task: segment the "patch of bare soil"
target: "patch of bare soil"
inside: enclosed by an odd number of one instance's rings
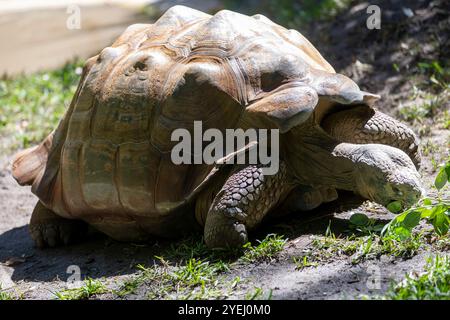
[[[417,76],[417,63],[426,60],[443,61],[448,58],[449,10],[447,1],[373,1],[382,8],[382,22],[380,30],[369,30],[365,27],[367,3],[354,5],[330,22],[315,23],[306,30],[301,30],[335,67],[337,71],[346,74],[358,82],[363,89],[380,94],[382,98],[377,107],[390,114],[399,117],[399,107],[419,102],[413,98],[414,87],[428,80]],[[234,266],[229,273],[229,279],[239,276],[243,282],[233,291],[232,298],[241,298],[259,286],[266,292],[272,291],[273,299],[326,299],[357,298],[362,294],[379,294],[385,290],[393,279],[398,280],[406,272],[422,269],[426,257],[437,252],[422,249],[411,259],[396,258],[385,256],[352,265],[350,257],[339,258],[297,271],[292,258],[301,255],[306,248],[311,248],[311,235],[323,235],[330,222],[335,230],[343,230],[348,226],[347,219],[353,211],[363,212],[378,219],[387,221],[393,217],[382,208],[374,208],[368,203],[362,204],[356,199],[347,195],[310,213],[303,213],[267,223],[253,236],[259,238],[267,233],[276,232],[287,235],[290,239],[282,253],[273,261]],[[55,292],[65,288],[68,265],[79,265],[83,275],[104,280],[108,285],[116,287],[131,275],[136,274],[135,264],[139,263],[152,264],[155,256],[161,253],[170,243],[162,241],[155,242],[142,246],[118,243],[100,235],[92,235],[88,242],[63,248],[40,250],[35,249],[27,231],[27,226],[33,206],[37,200],[31,193],[29,188],[19,187],[12,178],[4,160],[0,174],[0,281],[6,286],[30,299],[52,299]],[[447,104],[439,108],[426,118],[410,122],[414,129],[421,134],[422,141],[434,145],[433,152],[426,153],[421,171],[427,186],[431,186],[435,173],[435,164],[448,156],[449,130],[442,127],[440,119],[443,110],[448,110],[448,101],[442,101]],[[381,281],[381,289],[374,289],[369,285],[374,265],[379,272]],[[442,92],[434,88],[430,91],[437,96]],[[144,294],[139,293],[132,298],[145,298]],[[110,294],[98,297],[111,298]]]

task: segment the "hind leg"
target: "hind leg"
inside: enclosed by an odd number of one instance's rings
[[[53,247],[60,245],[67,245],[78,241],[86,235],[88,228],[87,224],[83,221],[77,220],[66,219],[59,216],[47,208],[39,201],[36,205],[33,211],[29,227],[30,233],[38,248]]]
[[[296,187],[291,191],[287,197],[283,202],[280,207],[275,210],[277,215],[283,215],[293,213],[299,211],[307,211],[315,209],[323,203],[330,202],[336,200],[338,197],[337,191],[333,188],[327,187],[313,187],[301,185]]]

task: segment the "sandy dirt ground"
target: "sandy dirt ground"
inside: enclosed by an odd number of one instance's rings
[[[384,256],[357,264],[352,264],[350,257],[343,257],[315,267],[297,270],[292,258],[301,255],[306,248],[310,248],[312,235],[323,235],[330,221],[337,228],[345,228],[352,212],[366,212],[369,216],[386,221],[394,217],[384,209],[364,202],[344,194],[339,200],[308,213],[300,213],[263,225],[252,238],[263,238],[265,234],[278,232],[287,235],[289,240],[285,248],[275,260],[268,262],[235,265],[226,275],[231,279],[238,276],[243,280],[229,298],[242,298],[257,286],[272,291],[272,299],[327,299],[358,298],[362,294],[378,294],[387,289],[392,280],[399,280],[406,272],[422,270],[426,257],[436,253],[425,249],[410,259],[394,258],[390,256]],[[151,242],[143,245],[118,243],[102,235],[93,234],[87,242],[67,247],[44,250],[35,249],[27,230],[31,212],[37,200],[31,193],[29,187],[19,187],[10,175],[11,155],[2,155],[0,162],[0,282],[6,287],[28,299],[54,299],[56,292],[66,288],[67,268],[71,265],[80,265],[82,276],[102,280],[111,288],[117,287],[136,272],[137,263],[152,265],[155,258],[169,246],[171,242],[163,240]],[[339,71],[352,77],[365,89],[383,95],[383,103],[377,107],[394,116],[398,116],[398,107],[410,103],[411,82],[404,81],[399,74],[392,70],[392,63],[405,60],[398,56],[395,61],[387,60],[386,54],[392,56],[393,47],[402,41],[407,41],[407,31],[402,39],[391,41],[380,34],[363,37],[347,25],[361,23],[361,13],[355,9],[336,21],[312,28],[305,33]],[[434,155],[426,155],[421,170],[426,186],[429,190],[435,175],[431,157],[437,155],[437,162],[448,157],[449,130],[438,127],[437,120],[432,118],[430,122],[414,124],[414,128],[418,133],[424,125],[432,128],[423,134],[422,141],[439,146]],[[373,290],[367,285],[373,265],[380,269],[381,281],[381,290]],[[129,299],[145,298],[145,294],[139,291]],[[362,70],[360,60],[372,66]],[[421,16],[417,17],[421,23],[432,23]],[[115,298],[106,293],[96,298]],[[19,57],[10,55],[5,58],[14,61]],[[372,46],[374,40],[381,49],[375,50]],[[73,49],[61,44],[61,51]],[[35,19],[44,19],[43,15],[37,14]],[[426,38],[426,27],[420,35]],[[114,24],[110,30],[122,27]],[[42,53],[46,55],[44,46]]]
[[[31,193],[28,187],[20,187],[12,178],[8,169],[3,169],[0,175],[0,263],[0,276],[4,288],[13,286],[27,298],[48,299],[55,298],[54,293],[66,288],[67,268],[71,265],[79,265],[84,276],[106,279],[110,285],[119,284],[129,275],[136,272],[135,266],[140,263],[147,264],[154,264],[154,256],[163,251],[169,245],[168,241],[155,242],[141,246],[119,243],[97,234],[93,235],[90,240],[84,243],[63,248],[40,250],[35,249],[27,230],[31,212],[37,200]],[[278,231],[288,225],[293,231],[293,236],[283,252],[276,262],[238,266],[229,274],[230,279],[238,276],[247,281],[232,294],[239,298],[253,287],[273,288],[273,297],[295,299],[309,298],[316,299],[353,297],[358,294],[369,292],[366,283],[369,275],[367,269],[374,261],[353,266],[346,260],[340,260],[315,268],[297,272],[291,258],[297,256],[311,243],[310,236],[316,234],[322,234],[329,220],[336,226],[347,219],[351,211],[344,211],[337,214],[333,212],[338,205],[334,204],[317,212],[319,216],[310,213],[291,217],[273,226],[266,226],[258,232],[259,235]],[[387,258],[376,262],[377,266],[381,268],[383,283],[385,290],[392,278],[398,278],[413,267],[419,270],[423,263],[423,253],[411,260],[401,261],[392,261]],[[353,204],[352,200],[341,203],[344,207]],[[383,212],[387,219],[390,214]]]
[[[347,220],[353,211],[367,212],[369,216],[384,220],[392,218],[391,214],[380,208],[375,213],[366,211],[367,203],[358,206],[360,200],[348,197],[338,202],[323,207],[310,213],[300,213],[264,226],[253,237],[260,238],[269,233],[289,234],[289,240],[284,250],[274,261],[259,263],[235,265],[227,276],[229,280],[240,277],[242,282],[228,298],[241,299],[257,287],[264,288],[266,296],[271,289],[273,299],[353,299],[365,294],[379,294],[388,288],[392,280],[400,280],[406,272],[421,271],[426,259],[432,252],[422,251],[411,259],[397,259],[387,256],[353,265],[347,256],[316,267],[297,270],[292,258],[301,256],[311,243],[311,236],[323,234],[329,222],[336,228],[345,228]],[[139,245],[116,242],[100,234],[94,234],[85,242],[67,247],[39,250],[34,247],[27,230],[32,209],[37,200],[27,187],[19,187],[11,176],[8,169],[2,169],[0,176],[0,276],[4,289],[10,287],[10,292],[15,292],[27,299],[56,299],[55,293],[68,288],[66,281],[71,274],[67,269],[72,265],[80,266],[82,276],[101,280],[112,289],[118,289],[122,283],[137,272],[136,264],[151,265],[155,263],[155,256],[159,256],[170,246],[171,242],[164,240]],[[374,268],[379,270],[381,289],[372,289],[369,283]],[[145,298],[144,292],[138,292],[127,299],[136,299]],[[114,296],[106,294],[96,297],[107,299],[114,298]]]

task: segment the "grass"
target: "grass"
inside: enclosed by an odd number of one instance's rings
[[[282,251],[287,241],[282,235],[268,234],[263,240],[256,240],[256,244],[252,244],[251,242],[246,243],[242,248],[234,249],[216,249],[212,250],[207,247],[201,237],[191,236],[171,245],[162,255],[165,260],[174,261],[185,261],[192,258],[197,258],[217,262],[221,262],[227,265],[238,260],[240,262],[247,263],[251,263],[263,261],[270,261],[274,259],[278,253]]]
[[[399,258],[407,259],[412,257],[418,253],[419,249],[426,245],[426,239],[423,232],[413,233],[410,238],[405,239],[393,234],[382,236],[378,232],[370,230],[351,231],[350,233],[337,236],[332,232],[329,225],[324,236],[313,236],[311,246],[304,249],[302,255],[298,256],[292,258],[297,270],[302,270],[309,267],[313,267],[342,258],[349,259],[350,264],[356,264],[368,260],[377,259],[384,255],[388,255]]]
[[[216,299],[228,296],[231,290],[241,281],[238,277],[230,281],[224,278],[222,274],[226,269],[223,264],[217,262],[213,263],[193,258],[184,263],[171,266],[165,259],[160,258],[161,265],[154,265],[150,267],[146,267],[142,265],[138,265],[139,275],[135,276],[123,283],[119,290],[114,292],[117,296],[122,298],[135,293],[140,289],[145,290],[145,296],[149,299],[180,299],[184,300],[193,299]]]
[[[349,234],[337,236],[332,232],[329,224],[324,236],[314,236],[311,248],[304,249],[304,255],[292,258],[297,270],[301,270],[308,267],[316,266],[321,262],[327,262],[342,257],[350,257],[351,264],[357,264],[364,260],[375,259],[385,255],[403,258],[410,258],[417,254],[420,249],[427,246],[440,251],[450,249],[449,227],[450,223],[448,199],[442,197],[447,187],[447,183],[450,179],[450,161],[447,161],[440,169],[435,179],[434,186],[437,190],[437,195],[433,198],[422,198],[418,203],[402,212],[401,204],[398,208],[391,203],[388,207],[399,214],[387,224],[383,224],[360,213],[353,214],[349,220]],[[425,229],[427,223],[431,225],[434,229]]]
[[[173,280],[178,283],[182,284],[189,287],[194,287],[198,285],[204,285],[213,282],[215,277],[218,273],[226,270],[227,268],[221,263],[211,263],[207,261],[198,260],[194,258],[188,260],[186,264],[175,269],[173,273]]]
[[[149,267],[138,265],[139,274],[134,276],[122,283],[119,289],[114,292],[118,297],[123,298],[136,293],[140,290],[144,290],[146,298],[153,299],[201,299],[224,298],[231,294],[232,290],[242,281],[238,278],[228,279],[227,274],[235,263],[247,264],[273,260],[283,248],[287,240],[281,236],[269,234],[262,240],[258,240],[256,245],[248,243],[240,250],[209,250],[200,237],[190,237],[171,245],[162,255],[155,257],[160,263]]]
[[[449,232],[450,224],[450,204],[444,195],[450,181],[450,159],[441,166],[435,178],[434,184],[437,194],[432,198],[423,198],[413,206],[404,210],[399,202],[393,202],[386,207],[397,215],[388,224],[381,224],[376,219],[371,219],[362,213],[354,213],[349,220],[349,235],[337,236],[332,232],[329,224],[324,236],[314,236],[311,248],[304,249],[304,255],[292,258],[297,270],[301,270],[308,267],[317,266],[319,262],[327,262],[345,256],[350,257],[351,263],[356,264],[366,260],[379,258],[383,255],[405,258],[410,258],[417,254],[420,249],[428,245],[438,250],[444,250],[450,248]],[[425,230],[425,224],[431,225],[433,230]]]
[[[15,289],[15,294],[13,294],[9,291],[7,291],[4,289],[2,289],[2,285],[0,281],[0,301],[11,300],[20,300],[24,299],[24,294],[21,292],[17,292]]]
[[[14,300],[14,297],[10,294],[8,292],[0,291],[0,300],[4,300],[2,301],[9,300]]]
[[[10,293],[3,290],[1,284],[0,285],[0,300],[14,300],[14,298]]]
[[[440,146],[430,140],[428,140],[424,142],[421,147],[423,157],[424,156],[426,156],[426,157],[438,152],[440,148]]]
[[[442,116],[440,120],[438,121],[441,125],[442,129],[446,129],[446,130],[450,129],[450,112],[447,110],[445,110],[442,114]]]
[[[35,74],[24,76],[20,76],[13,79],[9,79],[5,78],[0,80],[0,105],[2,110],[0,114],[0,153],[9,153],[19,148],[24,148],[39,142],[49,134],[56,127],[64,112],[70,103],[76,89],[80,77],[82,62],[67,63],[63,68],[54,71],[46,72],[40,72]]]
[[[410,103],[399,108],[399,117],[415,126],[420,136],[430,135],[433,127],[441,128],[445,130],[450,128],[450,123],[448,110],[449,106],[450,90],[450,69],[446,63],[434,60],[422,61],[411,69],[413,73],[410,80],[413,84],[412,89],[413,92],[410,98]]]
[[[440,93],[436,94],[433,93],[423,92],[418,93],[414,99],[419,98],[420,103],[414,103],[410,105],[401,107],[399,110],[400,116],[405,120],[412,123],[416,122],[421,123],[427,118],[432,119],[441,113],[443,113],[449,97],[450,97],[450,90],[446,89]]]
[[[262,240],[257,240],[258,244],[255,246],[250,243],[244,244],[244,253],[241,260],[248,263],[253,263],[259,261],[270,261],[274,259],[278,253],[282,251],[287,241],[282,235],[269,234]]]
[[[183,239],[180,241],[170,244],[169,248],[164,251],[161,255],[167,261],[185,261],[194,258],[212,261],[232,262],[234,259],[239,256],[240,250],[228,249],[218,249],[212,250],[207,247],[202,236],[193,235]]]
[[[84,285],[78,288],[71,289],[67,289],[59,292],[54,293],[58,300],[83,300],[88,299],[96,295],[101,294],[108,292],[107,288],[101,281],[88,278],[84,281]]]
[[[296,270],[302,270],[308,267],[315,267],[319,265],[317,262],[313,262],[309,261],[309,259],[308,255],[306,255],[300,258],[296,257],[293,257],[293,261],[296,266]]]
[[[422,84],[427,87],[431,87],[431,89],[435,89],[437,91],[448,90],[450,82],[450,69],[446,64],[436,60],[431,60],[427,61],[422,61],[417,64],[418,69],[420,74],[421,74],[425,77],[426,81]]]
[[[246,293],[245,296],[245,300],[271,300],[272,298],[272,289],[271,289],[266,292],[260,287],[256,287],[251,290],[251,291]]]
[[[242,248],[218,249],[209,249],[204,242],[203,237],[191,236],[170,245],[168,249],[161,254],[165,261],[186,261],[193,258],[207,260],[211,262],[220,263],[227,267],[227,268],[235,262],[248,263],[273,260],[279,252],[281,252],[287,241],[282,235],[268,234],[263,240],[256,240],[256,245],[249,242],[245,244]]]
[[[438,255],[433,258],[429,258],[424,272],[419,274],[414,272],[410,273],[405,276],[404,280],[391,286],[382,298],[383,299],[398,300],[450,300],[450,258],[447,256],[440,256]]]

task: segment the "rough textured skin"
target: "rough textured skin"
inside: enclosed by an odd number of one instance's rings
[[[174,6],[153,24],[132,25],[109,47],[87,61],[76,94],[58,127],[42,144],[19,153],[13,164],[13,175],[20,184],[32,185],[32,190],[40,199],[30,225],[33,237],[39,245],[54,245],[60,242],[69,242],[67,222],[82,220],[118,240],[142,240],[150,236],[178,236],[203,225],[206,243],[212,247],[238,245],[245,241],[247,228],[254,228],[267,213],[273,213],[294,187],[298,188],[287,200],[293,210],[313,208],[336,197],[336,189],[350,190],[383,204],[394,198],[410,203],[421,193],[419,177],[405,151],[417,162],[416,138],[407,127],[377,112],[369,116],[361,116],[360,109],[372,111],[371,103],[380,97],[360,90],[354,81],[337,73],[311,44],[296,30],[288,30],[259,15],[251,17],[224,10],[212,16],[181,6]],[[179,141],[170,141],[174,129],[184,128],[193,133],[194,121],[202,121],[203,131],[210,129],[260,128],[281,130],[281,171],[273,176],[262,176],[259,166],[232,168],[204,164],[176,165],[170,160],[171,150]],[[50,222],[49,216],[65,218]]]
[[[396,120],[385,114],[366,106],[362,107],[358,107],[334,113],[332,113],[323,120],[322,127],[332,136],[341,141],[361,144],[368,143],[376,143],[390,145],[400,149],[410,156],[417,168],[420,166],[419,142],[413,131],[404,124]]]
[[[211,247],[220,247],[224,246],[237,247],[247,243],[247,231],[257,226],[268,212],[280,202],[293,188],[294,184],[289,175],[286,166],[282,163],[277,174],[273,175],[264,175],[260,166],[248,166],[231,175],[217,195],[206,218],[204,236],[206,244]]]

